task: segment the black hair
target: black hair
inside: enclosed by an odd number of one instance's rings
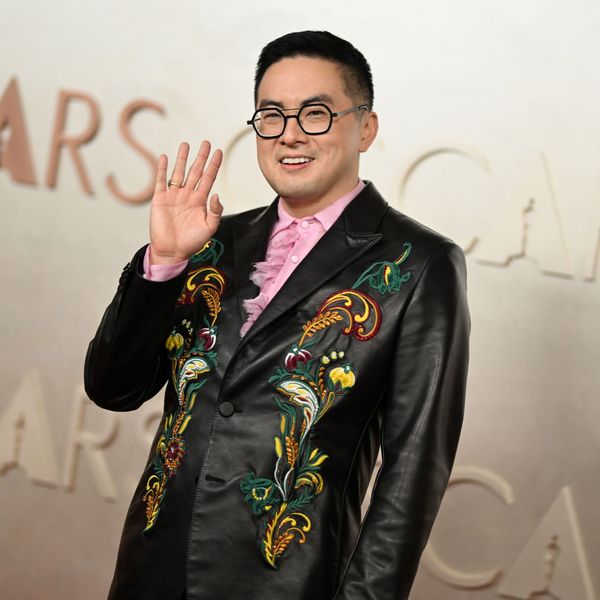
[[[256,103],[260,83],[265,73],[270,66],[283,59],[301,56],[324,59],[337,64],[340,68],[346,94],[355,101],[367,103],[370,111],[372,109],[374,95],[371,69],[363,54],[349,42],[326,31],[301,31],[287,34],[272,41],[262,49],[256,66],[254,86],[254,98]]]

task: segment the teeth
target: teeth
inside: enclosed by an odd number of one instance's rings
[[[311,161],[312,159],[304,157],[298,157],[296,158],[285,158],[280,161],[284,164],[296,164],[307,163]]]

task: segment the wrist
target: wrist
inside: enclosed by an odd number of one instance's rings
[[[155,251],[150,244],[149,247],[149,259],[150,265],[158,265],[171,266],[178,265],[189,260],[187,256],[183,257],[179,256],[162,254]]]

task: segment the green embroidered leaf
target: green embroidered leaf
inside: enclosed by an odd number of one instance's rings
[[[383,261],[375,263],[368,267],[359,277],[352,287],[355,289],[366,282],[374,289],[383,294],[399,291],[402,285],[410,279],[411,275],[411,271],[402,272],[399,266],[408,258],[412,249],[412,245],[406,241],[403,245],[403,252],[395,261]]]
[[[271,384],[276,384],[278,383],[289,376],[289,372],[281,367],[277,367],[274,374],[267,381]]]
[[[302,348],[304,349],[308,349],[312,347],[317,344],[319,340],[319,336],[315,336],[317,337],[314,337],[307,342],[303,344]]]
[[[222,243],[215,238],[211,238],[200,251],[193,255],[189,259],[191,264],[204,263],[210,261],[213,266],[217,264],[218,261],[223,253],[224,247]]]

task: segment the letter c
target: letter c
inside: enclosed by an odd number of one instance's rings
[[[493,567],[488,570],[479,572],[472,572],[456,569],[443,560],[435,550],[430,540],[423,554],[423,564],[431,574],[441,581],[453,587],[467,589],[477,589],[489,587],[495,582],[502,572],[499,567]],[[474,466],[461,466],[454,469],[449,484],[449,488],[460,484],[472,484],[480,486],[488,490],[501,499],[508,506],[512,505],[515,501],[513,489],[507,481],[498,474],[490,470]]]

